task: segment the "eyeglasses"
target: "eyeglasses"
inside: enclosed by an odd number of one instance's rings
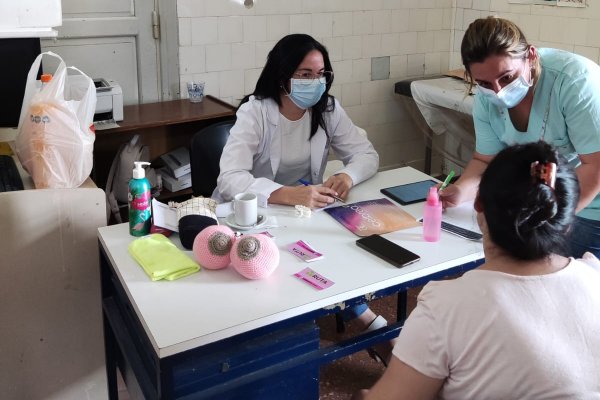
[[[333,72],[331,71],[324,71],[317,74],[313,74],[312,72],[304,71],[300,72],[296,72],[291,76],[296,79],[307,80],[313,80],[317,79],[321,80],[324,79],[326,84],[331,82],[333,78]]]

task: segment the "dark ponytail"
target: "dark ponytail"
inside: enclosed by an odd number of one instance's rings
[[[579,186],[574,170],[561,155],[556,152],[553,147],[543,141],[521,145],[516,145],[503,150],[489,164],[482,177],[479,189],[479,200],[485,216],[491,238],[494,243],[516,258],[526,260],[540,259],[553,253],[566,255],[566,237],[575,212],[579,197]],[[531,174],[531,165],[536,162],[543,164],[548,162],[556,164],[557,168],[554,189]]]

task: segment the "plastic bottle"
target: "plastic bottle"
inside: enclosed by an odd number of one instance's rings
[[[435,242],[439,240],[441,232],[442,210],[442,204],[440,200],[437,187],[431,187],[428,194],[423,214],[423,237],[425,241]]]
[[[129,183],[128,189],[129,221],[129,231],[132,236],[142,236],[146,235],[150,232],[151,222],[151,186],[148,180],[145,176],[145,171],[142,165],[150,165],[149,162],[134,161],[133,177]]]

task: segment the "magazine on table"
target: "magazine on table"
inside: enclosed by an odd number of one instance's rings
[[[330,215],[353,233],[359,236],[368,236],[372,234],[382,234],[421,225],[414,217],[386,198],[377,199],[345,204],[340,206],[327,208],[323,210]]]

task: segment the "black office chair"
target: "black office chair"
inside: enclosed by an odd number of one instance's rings
[[[229,136],[229,132],[235,121],[231,120],[217,123],[207,127],[194,134],[191,144],[190,158],[193,196],[201,196],[210,197],[217,184],[217,179],[220,171],[219,164],[222,152]]]

